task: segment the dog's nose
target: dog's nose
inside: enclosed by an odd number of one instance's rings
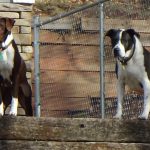
[[[119,48],[114,48],[114,57],[118,57],[119,55],[119,50],[120,52]]]

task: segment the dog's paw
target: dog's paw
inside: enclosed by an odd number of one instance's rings
[[[0,107],[0,116],[3,116],[4,114],[3,102],[2,104],[1,102]]]
[[[13,116],[17,116],[17,112],[10,111],[9,114],[9,115]]]
[[[0,116],[3,116],[4,114],[4,109],[2,109],[4,108],[0,109]]]
[[[17,112],[18,104],[18,99],[17,98],[13,98],[11,102],[11,106],[10,110],[9,115],[16,116],[17,116]]]
[[[9,115],[13,116],[17,116],[17,108],[11,108],[9,114]]]
[[[1,118],[4,114],[4,112],[0,112],[0,116]]]
[[[148,118],[148,116],[142,115],[138,116],[138,119],[141,120],[147,120]]]
[[[117,114],[112,118],[117,119],[122,119],[122,115],[118,114]]]
[[[17,109],[11,108],[9,114],[9,115],[13,116],[17,116]]]

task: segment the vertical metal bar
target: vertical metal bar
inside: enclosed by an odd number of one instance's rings
[[[100,18],[99,16],[100,27],[99,32],[100,30],[99,34],[100,32],[100,47],[99,51],[100,55],[100,91],[101,107],[101,116],[103,120],[105,116],[105,97],[104,88],[105,90],[104,85],[104,12],[103,3],[100,3]]]
[[[37,27],[37,24],[39,24],[39,16],[35,16],[34,19],[34,71],[35,87],[35,115],[36,117],[40,117],[41,113],[41,109],[40,106],[41,108],[40,95],[40,68],[39,61],[40,63],[39,58],[39,27]]]

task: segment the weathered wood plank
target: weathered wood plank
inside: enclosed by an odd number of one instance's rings
[[[59,149],[66,150],[149,150],[150,148],[150,144],[142,143],[120,143],[96,142],[68,142],[46,141],[11,141],[13,140],[9,141],[5,140],[6,141],[0,141],[0,145],[1,149],[6,150],[28,150],[38,150],[36,149],[45,150],[61,150]]]
[[[76,118],[72,119],[62,118],[45,118],[23,117],[13,117],[7,116],[9,117],[1,117],[0,120],[0,127],[4,130],[1,130],[0,135],[0,139],[3,140],[35,140],[39,141],[40,140],[45,141],[49,140],[54,141],[70,141],[74,142],[78,141],[91,142],[124,142],[132,143],[136,142],[145,143],[149,143],[150,141],[150,133],[149,135],[150,121],[148,120],[113,120],[105,119],[107,120],[95,119],[82,119]]]
[[[99,33],[95,33],[89,32],[82,33],[76,32],[78,33],[70,32],[63,34],[61,34],[59,33],[46,30],[41,30],[40,33],[40,42],[48,43],[52,45],[55,44],[59,44],[61,45],[66,44],[66,46],[80,45],[81,46],[87,45],[88,46],[99,46]],[[150,34],[147,33],[149,32],[144,32],[146,33],[140,33],[140,38],[143,45],[144,46],[150,46]],[[107,38],[105,38],[105,43],[106,45],[110,45],[111,43],[109,39]],[[91,27],[87,25],[87,28],[89,28]],[[137,31],[139,32],[138,29]],[[116,28],[115,26],[114,28]],[[88,29],[87,30],[88,32]]]
[[[95,72],[81,71],[63,71],[45,70],[41,70],[41,83],[50,84],[60,83],[60,85],[65,83],[66,84],[76,84],[77,87],[77,84],[85,84],[90,85],[86,87],[88,88],[92,88],[96,87],[93,85],[99,84],[100,74],[99,72]],[[111,71],[109,72],[105,72],[105,80],[106,88],[108,84],[112,85],[116,83],[116,77],[115,72],[111,72]]]
[[[88,59],[88,58],[86,59],[82,58],[84,59],[71,58],[69,59],[68,57],[64,58],[66,57],[59,58],[55,57],[57,58],[41,58],[40,61],[40,68],[42,69],[55,70],[62,71],[60,70],[77,71],[99,71],[100,69],[100,64],[98,59]],[[106,62],[105,67],[105,71],[114,71],[115,69],[115,64],[114,60],[111,60],[110,58],[110,60]]]
[[[150,21],[148,20],[134,20],[118,19],[105,19],[105,31],[109,30],[111,28],[133,28],[137,31],[139,32],[150,33],[150,29],[149,27]],[[96,18],[81,18],[82,28],[84,30],[99,30],[99,20]]]
[[[47,30],[40,30],[40,40],[41,42],[54,43],[60,43],[77,44],[81,44],[79,45],[83,44],[94,45],[99,45],[99,34],[97,33],[82,33],[75,31],[77,32],[67,32],[63,34],[61,34],[61,32],[56,32],[51,31]],[[62,32],[63,33],[63,30]]]
[[[6,3],[1,3],[0,5],[0,9],[1,11],[14,12],[20,12],[24,11],[31,12],[32,10],[32,5],[26,5],[20,4]]]
[[[76,46],[54,45],[56,46],[52,45],[44,45],[40,47],[40,57],[42,58],[46,57],[44,58],[52,58],[57,57],[55,58],[69,57],[69,56],[74,58],[77,59],[77,58],[80,59],[99,59],[99,47],[97,46]]]
[[[43,83],[42,85],[42,82],[40,86],[41,88],[41,96],[48,97],[59,97],[57,96],[62,97],[85,97],[90,96],[95,97],[99,96],[99,90],[100,92],[99,85],[98,83],[93,83],[89,84],[89,82],[84,82],[86,83],[76,83],[72,84],[66,83],[55,83],[49,84],[51,83],[47,84]]]
[[[139,32],[150,33],[150,31],[149,27],[150,21],[148,20],[135,20],[123,19],[125,20],[117,19],[105,19],[105,29],[106,31],[111,28],[133,28]],[[70,19],[62,19],[62,20],[49,23],[49,24],[43,26],[41,29],[60,30],[60,29],[65,30],[71,30],[73,31],[74,26]],[[85,17],[81,18],[81,29],[87,31],[98,31],[99,29],[99,22],[98,18],[83,18]]]
[[[54,21],[42,26],[41,29],[49,29],[58,30],[56,29],[61,30],[68,30],[72,29],[72,27],[71,20],[67,18],[64,18],[57,21]],[[47,18],[43,18],[45,17],[41,18],[41,22],[42,21],[49,19],[51,19],[46,17]]]
[[[95,59],[96,60],[92,59],[91,60],[87,59],[76,59],[67,57],[65,58],[41,58],[40,61],[40,65],[41,69],[59,70],[70,70],[87,71],[99,71],[99,61]]]
[[[46,97],[44,99],[48,98],[61,96],[62,97],[84,97],[93,96],[98,97],[100,89],[99,88],[99,79],[100,77],[99,72],[80,72],[62,71],[43,71],[41,74],[41,96],[42,96]],[[116,77],[115,73],[106,73],[105,76],[105,93],[107,97],[111,97],[116,96]]]
[[[100,68],[99,49],[97,46],[73,46],[57,45],[53,46],[47,45],[45,45],[40,47],[40,64],[41,69],[60,70],[67,70],[86,71],[99,71]],[[106,56],[105,59],[105,64],[106,62],[105,69],[107,71],[114,71],[115,66],[115,62],[112,51],[110,47],[111,46],[106,46],[105,51]]]
[[[91,115],[89,114],[94,112],[93,106],[94,107],[91,103],[91,101],[90,97],[75,97],[77,98],[71,97],[59,97],[59,95],[56,97],[52,97],[48,95],[46,95],[41,97],[42,106],[41,107],[41,116],[48,117],[81,117],[81,118],[85,116],[87,114]]]
[[[43,70],[41,74],[41,95],[43,100],[49,99],[52,97],[59,97],[57,96],[64,97],[78,97],[99,96],[99,78],[100,76],[98,72],[85,72],[57,71],[49,71]],[[112,97],[116,96],[116,77],[115,73],[105,73],[105,93],[107,97]],[[34,94],[34,90],[33,88],[33,92]]]

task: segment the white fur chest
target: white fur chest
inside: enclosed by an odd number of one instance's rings
[[[147,73],[145,71],[144,64],[144,60],[143,55],[140,56],[142,57],[137,59],[141,61],[138,61],[131,59],[128,63],[126,67],[125,65],[124,69],[120,63],[119,67],[121,72],[121,78],[122,76],[125,82],[125,84],[127,84],[130,88],[134,90],[134,89],[138,89],[142,87],[141,86],[140,84],[142,84],[143,80],[143,78],[147,78]]]
[[[1,53],[0,51],[0,74],[3,78],[4,79],[10,80],[10,75],[12,74],[12,70],[14,65],[14,50],[12,46],[8,46],[10,47],[8,48],[7,49],[2,51]]]

